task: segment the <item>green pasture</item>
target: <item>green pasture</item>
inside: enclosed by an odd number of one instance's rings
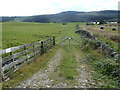
[[[7,48],[21,45],[26,44],[32,43],[43,40],[50,37],[51,36],[56,36],[56,42],[58,42],[66,37],[74,37],[77,35],[73,32],[75,32],[75,27],[76,23],[67,23],[67,25],[62,25],[62,23],[41,23],[25,22],[5,22],[3,23],[2,24],[2,49],[3,49]],[[82,22],[81,24],[83,24]]]

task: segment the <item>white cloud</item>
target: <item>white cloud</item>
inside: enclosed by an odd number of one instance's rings
[[[1,0],[2,4],[0,6],[0,12],[1,10],[0,16],[21,16],[32,15],[49,14],[57,13],[63,11],[73,11],[71,10],[78,11],[90,11],[107,10],[113,10],[118,9],[118,0]]]

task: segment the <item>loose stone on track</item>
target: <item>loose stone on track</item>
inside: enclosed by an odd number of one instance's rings
[[[51,77],[49,77],[55,69],[59,64],[59,62],[61,59],[61,51],[57,51],[55,55],[52,59],[48,64],[47,68],[39,71],[40,72],[35,73],[32,77],[25,81],[20,83],[21,84],[15,87],[18,88],[28,88],[26,87],[33,88],[43,88],[41,87],[48,88],[52,86],[50,85],[53,80],[49,78]]]

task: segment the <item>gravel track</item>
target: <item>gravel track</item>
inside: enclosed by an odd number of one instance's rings
[[[52,61],[51,59],[50,62],[48,64],[47,68],[43,70],[41,70],[33,75],[32,77],[25,81],[20,83],[21,84],[15,87],[18,88],[28,88],[26,87],[33,88],[44,88],[42,87],[47,88],[51,87],[51,85],[50,85],[53,80],[52,79],[51,80],[49,76],[54,72],[55,68],[59,65],[59,61],[60,61],[62,57],[61,56],[61,51],[57,51],[53,58],[52,57]]]
[[[96,88],[100,85],[97,85],[95,80],[93,80],[92,75],[95,71],[91,70],[88,65],[83,62],[83,60],[81,60],[80,55],[78,52],[73,51],[76,58],[77,63],[78,61],[78,66],[76,66],[76,68],[78,72],[78,76],[76,77],[76,81],[73,83],[70,82],[70,80],[67,80],[62,77],[59,76],[60,71],[59,67],[60,63],[60,59],[61,61],[63,57],[62,52],[63,54],[64,50],[60,50],[58,51],[57,51],[53,58],[52,58],[48,64],[48,66],[44,69],[43,69],[36,73],[30,78],[25,81],[21,82],[18,86],[15,87],[18,88]],[[63,42],[62,44],[64,44]]]
[[[82,62],[79,55],[76,55],[76,61],[77,59],[78,63],[80,63],[80,64],[77,69],[77,70],[80,74],[78,78],[77,77],[77,82],[78,86],[77,84],[76,88],[97,88],[97,85],[96,87],[95,82],[96,81],[92,80],[92,75],[90,74],[94,73],[94,71],[89,69],[88,64],[87,66],[84,62],[83,64]]]

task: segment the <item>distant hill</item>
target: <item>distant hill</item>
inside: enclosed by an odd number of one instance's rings
[[[112,21],[118,21],[118,13],[120,13],[120,11],[114,10],[106,10],[104,11],[97,11],[87,12],[71,11],[67,11],[55,14],[45,15],[28,16],[22,17],[24,16],[18,17],[5,17],[3,16],[1,20],[0,18],[0,21],[5,22],[13,21],[14,22],[39,22],[43,23],[54,22],[86,22],[97,21],[101,20]]]

